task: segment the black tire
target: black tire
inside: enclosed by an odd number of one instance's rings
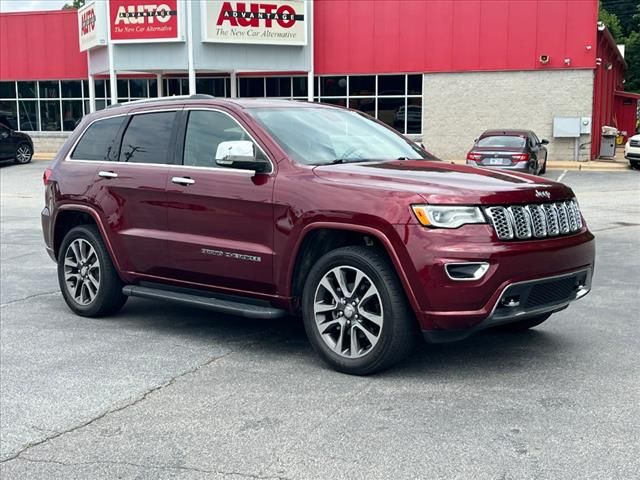
[[[33,154],[33,149],[28,143],[23,143],[17,146],[16,152],[16,156],[14,160],[15,164],[27,164],[31,162]]]
[[[82,225],[71,229],[63,239],[58,255],[58,278],[61,291],[65,301],[71,310],[79,315],[89,317],[99,317],[115,313],[123,307],[128,297],[122,293],[123,284],[116,271],[96,225]],[[83,304],[78,302],[70,291],[70,287],[65,279],[65,258],[73,253],[68,251],[71,244],[77,240],[84,240],[92,247],[99,263],[99,285],[96,290],[95,296],[89,303]]]
[[[640,161],[634,160],[630,160],[630,165],[631,169],[638,170],[640,170]]]
[[[521,332],[530,329],[539,325],[546,321],[551,315],[550,313],[534,317],[503,325],[498,326],[491,329],[498,332],[514,333]]]
[[[310,342],[315,350],[324,361],[340,372],[356,375],[365,375],[380,371],[400,361],[410,353],[415,343],[418,333],[417,324],[395,270],[386,255],[370,247],[350,246],[331,251],[318,260],[309,273],[304,289],[302,301],[303,316],[305,329]],[[371,346],[367,353],[357,358],[348,358],[337,353],[329,347],[323,338],[317,325],[314,310],[315,301],[320,282],[333,269],[339,267],[354,268],[359,270],[367,276],[367,285],[370,280],[377,290],[376,302],[381,304],[383,322],[378,331],[378,339],[376,344]],[[364,323],[366,316],[364,310],[360,310],[361,319],[353,322]],[[356,311],[365,303],[364,298]],[[358,296],[354,285],[355,292],[352,298]],[[350,335],[356,330],[350,329]]]

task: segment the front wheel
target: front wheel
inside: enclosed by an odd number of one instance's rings
[[[414,345],[417,333],[416,324],[402,287],[394,269],[385,255],[369,247],[352,246],[336,249],[323,256],[313,267],[308,275],[303,294],[303,314],[305,330],[312,345],[321,358],[335,369],[348,374],[363,375],[370,374],[388,367],[404,358]]]
[[[74,228],[67,233],[62,242],[58,257],[58,278],[61,291],[68,306],[78,315],[90,317],[98,317],[117,312],[125,303],[127,298],[122,292],[123,285],[112,263],[97,227],[90,225],[83,225]]]
[[[27,144],[20,144],[16,150],[15,163],[20,164],[26,164],[32,161],[33,149]]]
[[[549,318],[552,315],[549,313],[511,323],[494,327],[493,328],[494,331],[511,333],[520,332],[530,329],[537,326],[541,324]]]

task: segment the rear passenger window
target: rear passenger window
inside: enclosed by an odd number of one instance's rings
[[[191,111],[189,115],[185,139],[183,165],[188,166],[208,167],[225,168],[215,163],[215,157],[219,143],[226,141],[253,141],[244,129],[228,115],[220,112],[212,111]],[[256,144],[256,157],[266,159],[260,148]]]
[[[154,113],[138,114],[133,116],[124,134],[120,150],[119,162],[167,164],[172,163],[172,150],[170,146],[171,136],[177,112],[158,112]]]
[[[97,121],[90,125],[81,138],[71,155],[70,159],[85,160],[107,161],[111,159],[110,154],[114,145],[114,141],[123,121],[124,117],[116,117]]]

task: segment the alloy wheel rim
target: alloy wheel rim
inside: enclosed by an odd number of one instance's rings
[[[92,245],[86,240],[82,239],[76,239],[70,243],[65,253],[64,262],[64,275],[66,288],[69,293],[78,304],[85,306],[91,304],[95,299],[98,293],[100,286],[100,263],[96,252]]]
[[[314,296],[314,317],[316,326],[324,343],[335,353],[345,358],[359,358],[368,354],[376,345],[380,339],[384,318],[383,306],[379,291],[371,279],[363,272],[357,268],[350,266],[339,266],[330,270],[324,275],[319,283]]]
[[[25,146],[22,146],[18,148],[16,155],[18,162],[23,163],[28,163],[28,162],[31,158],[31,152],[29,148]]]

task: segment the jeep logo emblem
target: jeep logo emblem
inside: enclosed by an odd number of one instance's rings
[[[551,197],[551,196],[550,192],[546,191],[535,190],[535,194],[536,198],[541,198],[550,199]]]

